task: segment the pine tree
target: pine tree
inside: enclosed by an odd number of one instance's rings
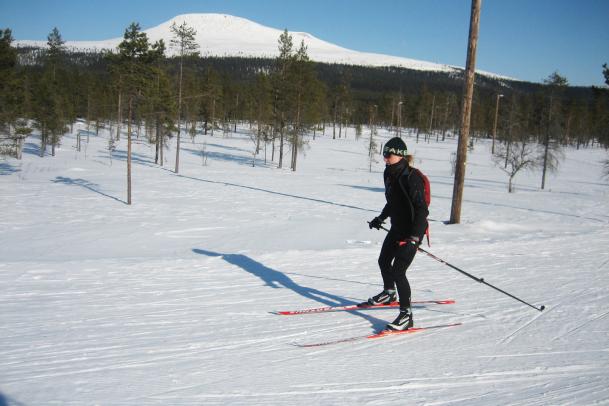
[[[271,133],[270,129],[272,120],[272,89],[270,80],[267,74],[259,73],[256,78],[256,81],[253,87],[253,91],[251,96],[252,100],[254,120],[256,124],[255,147],[254,157],[259,153],[261,140],[265,142],[265,164],[266,162],[266,144],[269,140]],[[253,159],[252,163],[254,166],[255,160]]]
[[[340,76],[340,82],[334,90],[333,117],[333,139],[336,139],[336,124],[339,124],[338,138],[342,138],[342,128],[348,118],[351,104],[352,103],[351,80],[351,72],[346,69],[342,69]]]
[[[300,47],[294,57],[294,61],[292,65],[291,80],[295,94],[295,115],[292,127],[292,135],[291,139],[292,149],[292,154],[291,167],[292,171],[296,171],[297,159],[299,146],[301,142],[301,133],[303,128],[303,124],[306,120],[304,113],[304,106],[307,100],[307,90],[313,79],[313,75],[310,62],[307,53],[307,48],[302,40]]]
[[[56,74],[57,66],[60,62],[64,52],[65,51],[64,46],[65,42],[62,38],[56,26],[47,37],[47,43],[48,47],[47,56],[51,67],[52,75],[52,79],[56,81]]]
[[[59,143],[61,136],[66,131],[66,124],[64,106],[63,100],[56,82],[53,78],[53,74],[52,69],[47,69],[37,82],[34,88],[35,94],[33,110],[33,117],[35,121],[35,127],[39,129],[41,133],[40,157],[43,157],[47,146],[50,143],[52,147],[52,155],[55,155],[55,148]]]
[[[35,86],[33,109],[35,125],[41,132],[41,139],[40,156],[43,157],[47,146],[50,142],[52,149],[52,153],[54,157],[56,147],[59,143],[73,114],[71,103],[68,100],[67,84],[68,80],[62,69],[63,47],[64,42],[57,28],[54,28],[48,36],[48,50],[46,54],[44,70]]]
[[[317,125],[324,110],[323,107],[326,96],[323,86],[317,77],[314,63],[310,61],[307,52],[307,48],[303,41],[294,56],[294,60],[291,68],[290,81],[292,84],[294,95],[294,101],[292,117],[292,170],[295,171],[296,167],[299,148],[304,144],[302,137],[305,131]]]
[[[186,132],[190,135],[193,144],[194,143],[197,131],[197,125],[199,118],[200,106],[202,102],[202,96],[199,92],[200,85],[200,76],[191,71],[185,71],[183,78],[182,107],[182,114],[181,114]]]
[[[208,67],[201,81],[201,90],[202,102],[200,105],[200,113],[203,117],[204,125],[204,133],[206,136],[209,128],[211,131],[211,136],[214,136],[214,132],[216,125],[216,117],[221,115],[221,101],[223,97],[223,92],[221,80],[219,75],[213,68]]]
[[[155,162],[163,166],[165,142],[166,138],[174,128],[177,108],[175,100],[172,96],[171,84],[168,76],[164,70],[159,67],[154,70],[156,76],[153,90],[151,92],[151,101],[155,135],[155,146],[156,150],[155,157]]]
[[[429,90],[427,85],[423,84],[420,94],[416,102],[414,121],[411,125],[416,128],[416,142],[419,142],[420,133],[423,131],[425,139],[427,139],[431,120],[431,107],[435,102],[435,96]],[[403,103],[402,108],[406,107]],[[403,127],[406,123],[402,122]]]
[[[127,157],[127,204],[131,205],[131,140],[132,134],[131,127],[133,119],[134,102],[139,98],[145,96],[144,92],[152,88],[151,83],[155,78],[155,63],[164,56],[165,47],[163,41],[159,41],[152,45],[149,44],[146,33],[141,32],[139,24],[133,22],[125,31],[123,41],[118,45],[119,54],[111,58],[114,70],[122,80],[122,91],[127,98],[128,104]]]
[[[199,46],[195,40],[196,30],[190,27],[184,22],[179,26],[174,22],[170,29],[174,36],[170,42],[171,46],[177,48],[178,52],[179,62],[178,96],[177,117],[177,143],[176,152],[175,173],[179,173],[179,159],[180,145],[181,125],[182,103],[183,64],[185,56],[193,55]]]
[[[561,100],[562,93],[564,89],[568,84],[568,80],[557,73],[559,72],[554,72],[543,82],[548,86],[549,106],[547,113],[547,122],[545,130],[545,136],[543,144],[542,176],[541,189],[545,189],[546,174],[548,170],[553,171],[558,167],[560,157],[559,144],[556,142],[552,143],[552,137],[559,138],[558,136],[562,129],[561,115],[561,109],[562,105]]]
[[[292,37],[288,32],[286,28],[279,38],[278,43],[279,55],[276,61],[276,71],[273,77],[274,99],[275,131],[279,132],[280,136],[279,153],[279,160],[278,167],[282,168],[283,164],[284,146],[284,138],[287,127],[288,119],[287,115],[292,102],[292,87],[290,81],[290,71],[293,60],[293,42]]]
[[[324,83],[320,80],[318,78],[312,65],[312,72],[313,76],[311,81],[307,87],[307,92],[308,100],[306,108],[306,114],[308,126],[313,126],[313,139],[315,140],[316,131],[320,124],[328,114],[327,95],[327,89]]]
[[[23,102],[23,91],[17,69],[17,54],[15,48],[12,47],[12,33],[10,29],[0,30],[0,133],[6,134],[10,140],[14,140],[15,156],[20,157],[23,136],[18,134],[11,134],[11,127],[15,127]]]
[[[11,30],[7,28],[8,29],[0,30],[0,69],[4,70],[7,69],[11,69],[15,68],[17,61],[17,55],[16,50],[12,46],[13,39]]]

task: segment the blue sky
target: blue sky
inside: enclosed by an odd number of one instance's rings
[[[157,25],[179,14],[201,12],[225,13],[243,17],[274,28],[308,32],[322,39],[350,49],[388,54],[464,67],[465,61],[471,2],[466,0],[191,0],[0,0],[0,28],[11,28],[16,39],[44,39],[56,25],[65,40],[99,40],[122,36],[125,28],[134,20],[145,29]],[[609,62],[609,0],[483,0],[477,62],[478,69],[539,83],[555,71],[566,77],[573,86],[605,85],[601,65]]]

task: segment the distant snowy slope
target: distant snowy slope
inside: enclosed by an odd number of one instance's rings
[[[155,27],[144,30],[152,42],[163,39],[167,45],[172,37],[170,27],[174,22],[178,25],[185,23],[197,31],[196,40],[200,47],[199,52],[204,56],[277,57],[278,51],[278,39],[283,30],[263,26],[248,19],[222,14],[184,14],[176,17]],[[291,32],[295,48],[303,41],[308,48],[309,57],[317,62],[346,64],[368,66],[396,66],[410,69],[451,72],[459,69],[452,66],[393,56],[371,53],[360,52],[344,48],[319,39],[305,32]],[[91,50],[115,49],[122,40],[122,36],[111,39],[100,41],[67,41],[66,45],[69,49],[78,50],[86,49]],[[20,40],[15,42],[17,46],[35,46],[42,47],[46,46],[45,41]],[[168,49],[168,55],[174,54],[176,50]]]

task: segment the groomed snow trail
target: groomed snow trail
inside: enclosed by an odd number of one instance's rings
[[[606,304],[609,296],[609,185],[599,177],[604,151],[568,149],[559,172],[548,178],[548,191],[538,191],[539,173],[518,174],[517,193],[507,194],[507,179],[490,161],[488,144],[479,141],[469,159],[462,225],[446,226],[452,189],[449,159],[456,142],[418,144],[408,135],[405,140],[432,184],[431,252],[477,276],[546,310],[539,313],[420,254],[409,272],[414,300],[453,298],[456,304],[415,306],[415,325],[463,323],[460,327],[316,348],[300,348],[294,344],[341,339],[379,331],[396,316],[396,308],[280,317],[272,311],[355,303],[380,291],[380,277],[375,262],[385,233],[368,229],[366,222],[379,213],[384,201],[380,161],[368,172],[366,137],[354,141],[352,128],[346,140],[319,136],[300,159],[298,172],[275,169],[261,159],[251,168],[251,142],[243,130],[227,139],[198,136],[194,143],[183,143],[180,175],[172,174],[172,149],[163,169],[154,165],[152,148],[141,142],[135,144],[133,206],[125,205],[125,157],[122,143],[110,164],[106,150],[106,132],[90,139],[86,153],[73,150],[74,136],[66,136],[56,157],[39,158],[35,137],[28,141],[23,161],[0,161],[0,283],[0,403],[20,405],[57,404],[224,404],[263,405],[357,404],[384,405],[423,404],[504,405],[609,404],[609,315]],[[201,166],[201,143],[207,142],[209,166]],[[391,134],[380,133],[384,142]]]

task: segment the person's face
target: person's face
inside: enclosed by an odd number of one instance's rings
[[[402,158],[401,156],[392,154],[387,154],[389,155],[384,155],[384,160],[387,165],[392,165],[398,163]]]

